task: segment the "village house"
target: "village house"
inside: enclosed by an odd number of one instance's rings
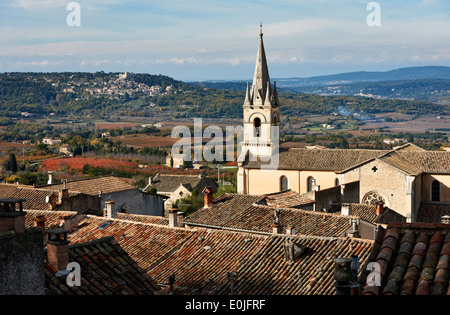
[[[100,214],[104,210],[107,202],[114,201],[114,211],[135,214],[142,214],[160,216],[164,216],[164,204],[166,197],[159,194],[150,194],[143,192],[138,188],[127,183],[118,177],[110,176],[105,177],[91,178],[72,181],[66,181],[60,184],[47,185],[40,188],[53,189],[57,189],[66,188],[70,191],[77,191],[94,199],[95,203],[94,209]]]
[[[42,141],[43,144],[46,144],[52,146],[59,144],[62,142],[61,140],[49,138],[44,138]]]
[[[171,208],[178,200],[190,197],[195,189],[200,195],[206,187],[211,187],[216,192],[218,189],[218,184],[208,176],[202,175],[180,175],[158,174],[151,178],[150,176],[148,184],[142,191],[149,192],[156,189],[156,193],[167,197],[164,207],[166,211]]]

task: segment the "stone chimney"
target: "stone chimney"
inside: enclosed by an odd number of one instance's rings
[[[346,216],[351,216],[352,214],[352,205],[347,203],[343,203],[341,206],[341,215]]]
[[[277,235],[280,234],[280,225],[277,223],[273,223],[272,226],[273,235]]]
[[[381,215],[383,213],[384,209],[384,202],[382,201],[378,201],[376,205],[376,213],[377,215]]]
[[[168,210],[169,216],[169,226],[172,227],[178,227],[178,212],[179,210],[175,208]]]
[[[56,196],[56,192],[55,194],[52,194],[46,197],[46,203],[50,205],[49,206],[50,210],[55,210],[57,206],[58,202],[57,198],[60,198]]]
[[[353,262],[351,258],[339,258],[334,261],[334,276],[336,292],[336,295],[351,295],[352,289],[352,283],[354,278],[352,269],[351,267]]]
[[[26,199],[2,199],[0,202],[0,232],[6,232],[13,231],[18,234],[22,234],[25,233],[25,220],[26,212],[23,211],[23,203]],[[16,211],[16,206],[18,206],[18,211]]]
[[[288,225],[286,228],[286,235],[296,235],[296,230],[294,226]]]
[[[357,218],[354,218],[350,219],[351,228],[347,233],[347,237],[354,238],[360,238],[359,228],[360,220]]]
[[[104,217],[107,218],[114,218],[116,215],[115,205],[115,201],[106,201],[105,204],[104,213]]]
[[[50,185],[52,185],[54,181],[54,172],[50,171],[48,173],[48,180],[47,184]]]
[[[34,226],[37,227],[41,227],[43,230],[45,235],[46,231],[46,219],[45,215],[39,215],[35,217],[34,222]]]
[[[213,204],[213,196],[214,192],[213,188],[209,186],[204,189],[202,193],[204,194],[204,207],[207,208],[211,207]]]
[[[59,188],[59,193],[58,204],[61,204],[69,198],[69,190],[66,188],[61,188],[60,190]]]
[[[47,258],[50,263],[59,271],[65,271],[69,263],[69,242],[67,238],[68,231],[63,229],[54,229],[48,230],[47,253]]]
[[[182,227],[186,226],[181,222],[184,220],[184,212],[180,211],[177,213],[178,227]]]

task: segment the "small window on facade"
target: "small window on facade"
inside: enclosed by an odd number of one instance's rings
[[[283,176],[280,179],[280,187],[281,191],[287,191],[289,188],[288,180],[287,177]]]
[[[432,182],[432,201],[439,202],[440,200],[440,182],[436,180]]]
[[[308,177],[307,182],[307,190],[308,192],[312,191],[314,187],[316,184],[316,180],[312,177]]]
[[[259,118],[255,118],[254,121],[254,125],[255,131],[256,133],[255,132],[256,137],[260,137],[261,121],[261,119]]]

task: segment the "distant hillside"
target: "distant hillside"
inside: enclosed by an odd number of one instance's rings
[[[362,96],[381,99],[421,100],[441,104],[450,104],[450,80],[440,79],[424,79],[422,80],[407,80],[391,81],[369,82],[363,82],[348,84],[334,84],[315,86],[305,86],[291,87],[290,90],[295,92],[321,95],[324,96],[338,95],[355,96]]]
[[[284,78],[272,79],[277,82],[277,87],[282,91],[289,91],[299,93],[305,93],[326,96],[346,95],[347,96],[363,96],[381,99],[421,100],[441,104],[450,104],[450,67],[437,67],[429,66],[427,67],[417,67],[405,68],[383,72],[354,72],[331,75],[306,78]],[[244,91],[247,83],[243,81],[209,81],[191,84],[207,88],[211,88]]]
[[[387,81],[410,80],[433,79],[450,79],[450,67],[434,66],[427,66],[423,67],[413,67],[403,68],[382,72],[368,72],[364,71],[311,77],[307,78],[286,78],[274,79],[280,87],[323,85],[343,83],[368,82]]]
[[[161,117],[168,119],[217,118],[241,118],[245,89],[239,87],[239,82],[229,82],[226,88],[210,88],[213,84],[203,83],[192,85],[162,75],[134,74],[124,77],[120,73],[0,73],[0,117],[18,120],[22,118],[44,118],[55,117],[102,118],[112,116]],[[356,96],[342,96],[334,92],[339,91],[339,87],[328,96],[316,95],[321,93],[299,93],[295,88],[280,90],[279,96],[282,106],[283,115],[300,117],[305,114],[327,114],[338,111],[342,108],[360,114],[369,114],[398,112],[416,115],[425,114],[446,114],[450,112],[450,107],[446,105],[416,100],[412,101],[396,99],[381,99]],[[401,90],[401,85],[393,90],[388,83],[384,90],[393,92]],[[419,92],[425,89],[412,86],[407,93]],[[439,88],[444,90],[449,84],[444,79]],[[3,125],[12,123],[8,119]]]

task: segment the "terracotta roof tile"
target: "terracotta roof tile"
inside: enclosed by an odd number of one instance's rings
[[[167,225],[170,223],[169,222],[168,218],[159,216],[155,216],[139,215],[122,213],[118,213],[117,216],[118,219],[146,223],[161,225]]]
[[[195,226],[244,231],[260,234],[272,234],[272,225],[275,220],[274,211],[278,208],[271,206],[264,205],[265,201],[265,196],[251,196],[232,194],[225,194],[215,200],[213,206],[209,208],[203,208],[181,221],[189,226]],[[318,236],[339,237],[345,235],[345,231],[351,228],[350,217],[291,208],[279,208],[279,225],[281,233],[285,233],[289,226],[295,228],[296,234],[301,235],[311,235]]]
[[[239,275],[236,290],[238,294],[334,294],[333,265],[334,258],[358,255],[362,265],[367,262],[373,245],[371,241],[343,238],[280,236],[265,236],[217,230],[172,228],[160,225],[117,219],[107,219],[88,215],[80,224],[80,228],[69,235],[71,261],[79,262],[83,271],[82,287],[78,288],[68,288],[66,284],[53,276],[54,270],[47,264],[47,291],[52,294],[137,294],[154,293],[157,288],[156,282],[164,286],[168,285],[168,276],[176,274],[175,288],[176,294],[230,294],[227,273],[237,271]],[[305,247],[305,255],[292,262],[287,261],[284,252],[284,244],[288,238]],[[155,283],[142,273],[143,269]],[[33,211],[31,215],[36,215],[43,212]],[[110,225],[99,230],[106,222]],[[49,216],[56,213],[47,212]]]
[[[278,157],[279,161],[278,169],[284,169],[288,170],[292,169],[299,170],[311,170],[334,171],[341,171],[368,160],[388,152],[383,150],[371,150],[357,149],[353,150],[339,149],[330,149],[316,150],[295,148],[285,151],[281,151]],[[260,168],[265,164],[260,161],[249,161],[245,163],[244,167],[249,168]]]
[[[450,204],[425,203],[421,207],[418,214],[417,220],[420,222],[433,223],[437,223],[441,222],[441,218],[444,216],[450,215]]]
[[[89,195],[98,196],[100,190],[104,194],[137,189],[137,188],[127,183],[118,177],[110,176],[97,178],[85,179],[74,181],[70,181],[65,184],[67,189],[74,191],[80,192]],[[48,185],[41,188],[52,189],[57,190],[64,187],[64,184],[57,184],[53,185]]]
[[[369,260],[380,264],[382,280],[380,289],[377,294],[412,295],[446,294],[449,286],[449,280],[448,275],[449,263],[450,225],[436,224],[405,224],[395,223],[388,227],[387,231],[384,235],[382,245],[378,252],[377,258]],[[364,294],[374,294],[374,288],[366,286],[364,289]],[[364,283],[366,279],[362,277],[360,282]],[[398,236],[396,239],[394,235]]]
[[[66,277],[59,277],[55,275],[56,271],[54,267],[49,263],[45,263],[46,295],[112,295],[124,294],[131,295],[152,295],[157,294],[160,289],[152,279],[138,266],[134,263],[132,259],[120,246],[112,237],[108,237],[90,242],[69,246],[69,253],[70,261],[80,263],[82,287],[69,287],[66,282]],[[94,253],[100,253],[106,259],[100,261]],[[121,257],[120,265],[113,257]],[[131,272],[123,272],[124,267]]]
[[[147,189],[152,188],[156,188],[159,193],[169,193],[175,191],[181,185],[183,185],[190,191],[197,189],[200,194],[206,186],[211,186],[217,188],[216,182],[210,178],[199,175],[177,175],[159,174],[154,177],[154,184],[147,186]]]
[[[302,206],[306,206],[315,203],[315,201],[303,195],[291,190],[286,191],[272,194],[265,195],[264,200],[267,205],[283,207],[288,208],[302,208]]]

